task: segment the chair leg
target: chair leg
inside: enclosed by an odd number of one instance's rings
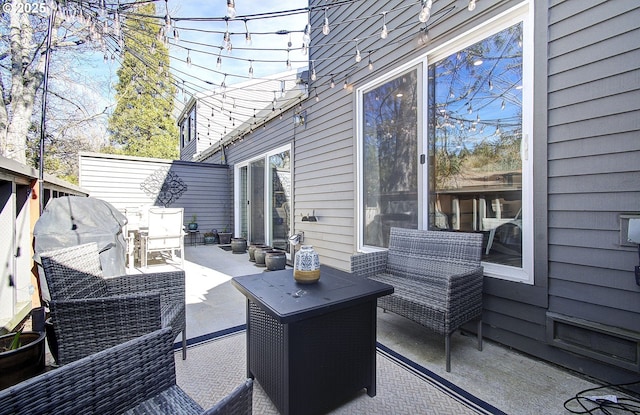
[[[186,360],[187,349],[186,344],[186,328],[182,330],[182,359],[185,360]]]
[[[482,327],[482,319],[479,319],[477,325],[477,340],[478,342],[477,346],[479,351],[482,351],[483,347]]]
[[[450,372],[451,370],[450,355],[450,347],[451,333],[447,333],[445,337],[445,345],[446,365],[446,372]]]

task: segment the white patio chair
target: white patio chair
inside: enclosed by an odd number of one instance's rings
[[[176,250],[180,251],[181,266],[184,266],[184,237],[186,234],[183,227],[183,208],[165,208],[156,207],[148,209],[148,228],[145,233],[141,233],[142,249],[142,267],[148,267],[148,254],[156,252],[168,252],[175,260]]]

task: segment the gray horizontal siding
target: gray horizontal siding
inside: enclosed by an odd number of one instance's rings
[[[160,168],[168,168],[180,178],[187,187],[187,191],[168,207],[183,207],[185,212],[184,223],[189,223],[193,214],[197,215],[199,230],[203,233],[214,228],[219,229],[229,224],[233,207],[230,188],[228,184],[229,171],[227,166],[188,162],[138,158],[139,157],[122,157],[94,154],[81,154],[79,175],[81,184],[90,192],[90,196],[105,200],[121,211],[128,207],[134,207],[144,205],[159,205],[153,196],[146,195],[139,185]]]
[[[640,144],[638,139],[640,106],[640,2],[616,0],[612,1],[560,2],[550,9],[549,80],[549,311],[630,330],[640,331],[638,293],[632,270],[638,259],[634,250],[620,246],[619,217],[621,213],[640,211]]]

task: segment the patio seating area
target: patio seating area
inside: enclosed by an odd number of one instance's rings
[[[457,331],[451,338],[451,348],[455,356],[455,364],[450,373],[445,370],[445,353],[442,336],[431,333],[416,323],[390,312],[385,313],[378,308],[377,340],[442,377],[509,414],[566,414],[563,403],[583,390],[601,385],[545,362],[527,356],[486,340],[482,351],[477,350],[475,337]],[[246,298],[230,284],[231,277],[266,272],[248,261],[248,255],[237,254],[221,249],[218,245],[208,246],[185,246],[186,299],[187,305],[187,332],[190,339],[245,323]],[[174,268],[179,264],[151,264],[147,270],[138,269],[134,272],[154,272]]]

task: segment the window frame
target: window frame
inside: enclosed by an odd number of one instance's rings
[[[431,62],[435,62],[520,22],[523,26],[523,53],[522,134],[521,151],[523,180],[522,185],[522,217],[523,221],[522,252],[522,267],[517,267],[487,262],[483,262],[485,276],[528,284],[534,284],[534,268],[533,177],[533,129],[533,3],[523,2],[443,44],[426,51],[418,57],[382,75],[356,89],[356,174],[356,247],[359,252],[383,251],[385,248],[364,245],[363,188],[363,95],[398,76],[415,68],[418,72],[418,82],[423,82],[418,87],[418,153],[415,157],[420,157],[428,149],[427,122],[426,112],[428,83],[426,72]],[[423,230],[428,222],[429,191],[426,187],[429,167],[427,162],[418,169],[418,188],[421,193],[418,198],[419,218],[418,228]]]

